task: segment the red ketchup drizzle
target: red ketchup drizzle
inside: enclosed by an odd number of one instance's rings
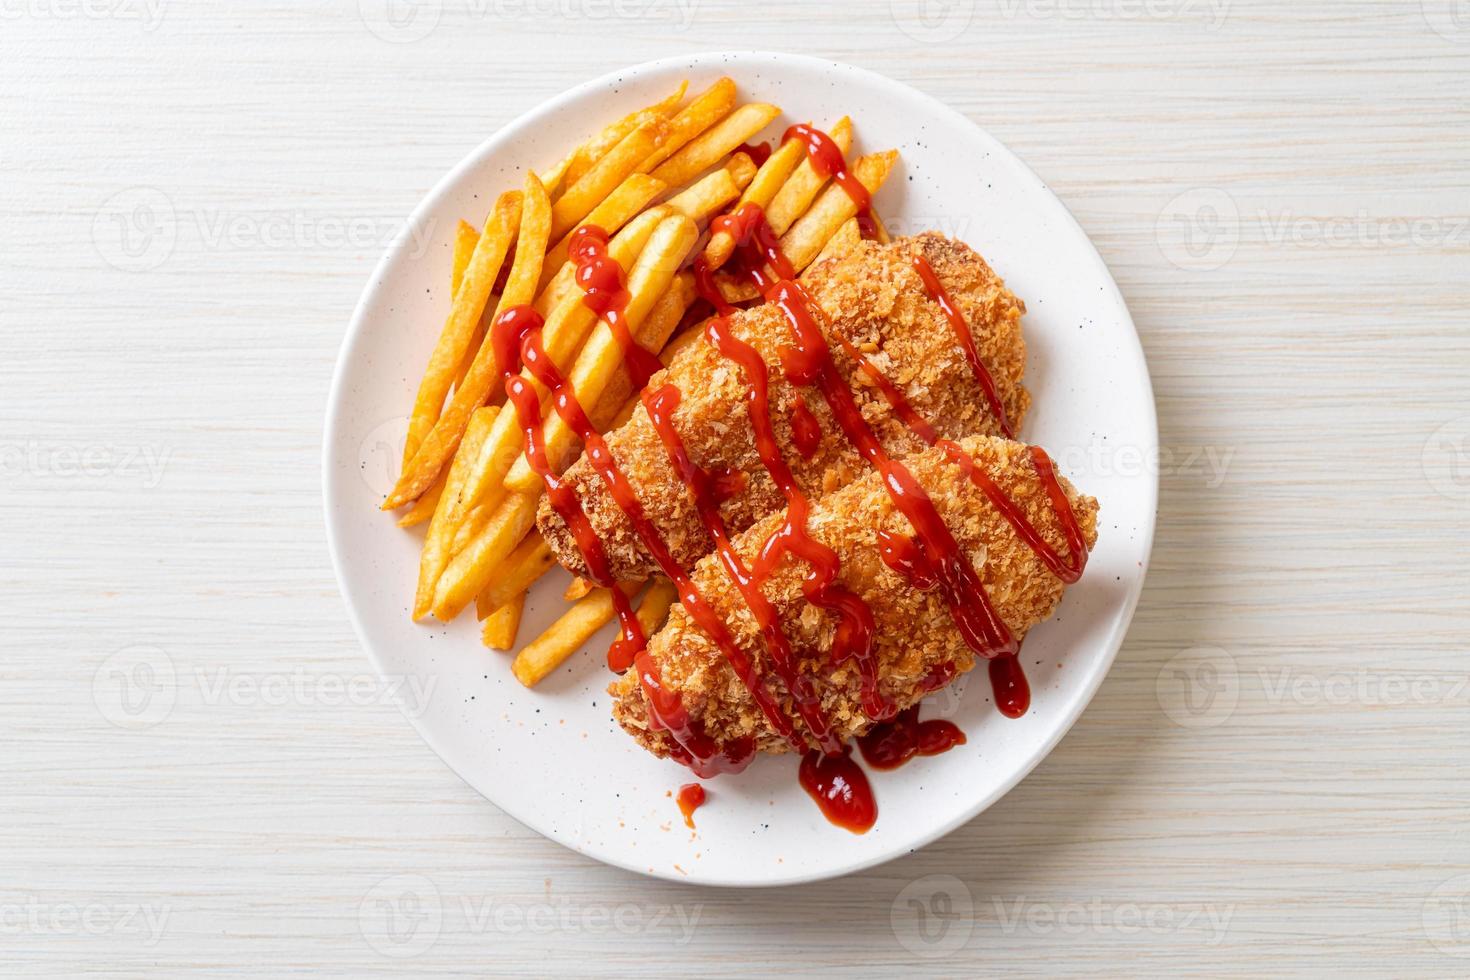
[[[1017,655],[1011,655],[988,661],[988,672],[996,705],[1002,714],[1011,718],[1019,718],[1025,714],[1030,704],[1030,688]]]
[[[602,437],[590,423],[571,386],[539,345],[539,337],[533,333],[523,345],[522,356],[527,371],[551,393],[551,402],[558,414],[583,443],[584,457],[606,484],[610,495],[665,575],[674,582],[685,610],[713,640],[752,695],[774,731],[800,750],[806,745],[769,690],[755,664],[735,643],[720,618],[698,590],[688,572],[679,564],[646,513],[632,485],[620,469]],[[656,725],[667,729],[689,758],[683,760],[701,776],[743,768],[753,752],[753,743],[725,747],[738,749],[731,758],[729,751],[712,750],[713,742],[695,731],[677,696],[660,685],[656,665],[641,652],[633,655]],[[600,265],[606,253],[596,248],[597,235],[589,234],[573,248],[580,264]],[[578,268],[578,282],[591,282],[602,289],[601,297],[610,294],[612,278],[606,273],[585,274]],[[528,429],[528,456],[535,447]],[[606,306],[610,313],[616,303]]]
[[[854,833],[863,834],[873,826],[877,816],[877,807],[866,776],[845,748],[840,754],[826,755],[816,752],[807,753],[801,761],[798,774],[800,784],[813,799],[830,822]]]
[[[804,142],[808,158],[813,168],[820,176],[831,178],[849,197],[857,209],[857,218],[861,235],[867,240],[876,236],[877,226],[871,207],[871,194],[865,185],[848,170],[843,153],[830,136],[823,131],[808,124],[797,124],[788,128],[782,138],[781,143],[794,138]]]
[[[691,829],[695,829],[693,818],[694,811],[706,802],[706,793],[702,785],[698,783],[689,783],[680,786],[676,799],[677,803],[682,814],[685,825]]]
[[[967,321],[947,292],[923,254],[916,253],[912,262],[931,298],[939,305],[952,326],[972,371],[985,396],[990,409],[1005,436],[1014,440],[1014,435],[1007,418],[992,376],[980,359]]]
[[[810,678],[798,668],[797,657],[782,628],[777,610],[761,590],[761,581],[751,573],[733,546],[712,489],[713,479],[710,473],[693,462],[673,424],[673,415],[682,395],[675,385],[665,384],[656,391],[645,390],[642,396],[643,405],[668,454],[671,465],[680,478],[693,492],[697,510],[728,576],[737,588],[754,618],[776,672],[790,693],[813,739],[828,753],[840,751],[840,744],[831,732]]]
[[[784,371],[793,384],[817,386],[849,440],[880,473],[891,500],[915,529],[925,559],[930,562],[957,628],[968,645],[985,659],[1014,654],[1018,645],[996,613],[971,562],[966,557],[925,490],[903,464],[890,457],[862,415],[852,393],[837,370],[825,338],[815,320],[809,298],[798,284],[784,280],[773,289],[769,297],[781,308],[795,334],[796,344],[781,350]]]
[[[887,770],[898,768],[917,755],[928,756],[936,755],[966,742],[966,737],[960,729],[952,723],[941,719],[918,720],[919,706],[915,704],[889,721],[879,724],[857,739],[863,759],[873,768]]]
[[[582,302],[608,325],[619,345],[635,389],[643,388],[651,376],[664,367],[657,356],[637,343],[630,333],[624,315],[629,298],[623,268],[608,252],[608,233],[596,225],[585,225],[573,230],[569,254],[577,263],[575,280],[584,290]]]
[[[809,602],[835,613],[839,619],[830,655],[834,665],[854,658],[859,670],[865,711],[873,718],[888,717],[894,710],[879,694],[877,664],[873,651],[874,618],[868,605],[857,595],[835,583],[841,563],[837,553],[808,534],[807,521],[811,505],[782,456],[771,421],[769,397],[769,369],[757,350],[733,335],[725,318],[714,318],[706,326],[706,337],[721,354],[741,367],[750,390],[747,412],[752,425],[758,457],[787,502],[786,520],[763,545],[755,566],[755,579],[765,581],[788,552],[809,565],[802,587]]]
[[[810,459],[819,447],[822,433],[819,421],[798,392],[795,397],[790,420],[793,444],[804,459]]]
[[[733,151],[746,153],[757,167],[764,165],[770,157],[773,151],[771,146],[766,143],[743,143]]]
[[[943,449],[949,459],[974,483],[1050,571],[1068,585],[1080,579],[1087,557],[1086,542],[1047,455],[1039,446],[1028,447],[1032,463],[1068,541],[1069,555],[1064,560],[1041,536],[1014,501],[953,441],[938,439],[935,430],[915,410],[900,390],[868,359],[844,340],[844,346],[878,387],[897,414],[925,441]],[[908,578],[915,587],[925,591],[936,587],[938,571],[913,539],[879,531],[880,555],[888,566]],[[1008,717],[1021,717],[1030,706],[1030,690],[1018,660],[1013,653],[990,661],[989,674],[998,708]]]

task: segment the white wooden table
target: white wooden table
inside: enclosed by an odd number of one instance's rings
[[[1470,665],[1470,9],[1452,0],[987,0],[756,4],[723,0],[445,0],[441,3],[0,0],[0,973],[281,975],[298,972],[552,975],[857,974],[1350,974],[1462,976],[1470,971]],[[781,47],[854,62],[909,82],[951,103],[1016,149],[1071,206],[1111,266],[1135,314],[1155,379],[1163,445],[1161,514],[1151,574],[1129,641],[1092,707],[1052,756],[1002,803],[923,852],[846,880],[769,892],[708,891],[637,878],[573,855],[506,818],[446,770],[391,704],[353,639],[330,569],[322,531],[318,457],[326,387],[350,310],[385,241],[434,180],[491,130],[573,83],[615,67],[688,50]]]

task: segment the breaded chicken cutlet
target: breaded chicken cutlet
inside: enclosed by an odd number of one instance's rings
[[[974,665],[977,659],[957,628],[941,590],[923,590],[882,560],[879,537],[915,533],[874,469],[816,501],[807,523],[810,534],[840,557],[839,583],[868,603],[875,621],[874,644],[879,692],[895,709],[904,709]],[[940,447],[907,456],[902,463],[926,491],[963,553],[971,562],[998,617],[1017,640],[1054,611],[1065,586],[988,497]],[[646,654],[656,666],[661,687],[678,695],[694,726],[720,746],[752,740],[757,751],[784,752],[792,747],[774,729],[724,654],[681,605],[675,605],[665,627],[651,638]],[[836,617],[808,601],[801,585],[806,566],[787,555],[761,590],[777,610],[781,627],[799,657],[798,673],[811,678],[823,712],[839,740],[863,734],[875,722],[865,711],[860,672],[854,660],[832,664]],[[976,466],[1006,494],[1048,546],[1080,569],[1082,556],[1071,555],[1064,525],[1027,445],[998,438],[973,436],[959,442]],[[716,553],[695,566],[693,581],[741,651],[752,658],[787,719],[796,717],[796,705],[771,668],[771,659],[746,602],[730,580]],[[648,695],[635,668],[612,683],[613,714],[618,723],[656,756],[679,756],[680,750],[669,733],[651,721]],[[1056,478],[1089,551],[1096,540],[1097,501]],[[748,564],[785,517],[777,511],[734,538],[734,548]]]
[[[1026,358],[1019,320],[1025,308],[977,253],[964,244],[932,232],[883,244],[866,242],[841,257],[817,264],[801,280],[816,308],[838,370],[854,392],[862,413],[890,454],[901,457],[925,446],[858,366],[846,344],[866,355],[943,438],[1005,434],[1005,426],[992,410],[951,324],[914,267],[915,255],[923,256],[968,324],[979,359],[991,376],[1004,416],[1014,431],[1030,404],[1021,382]],[[650,391],[672,383],[682,394],[672,420],[692,460],[706,470],[737,475],[736,490],[719,508],[726,527],[734,535],[785,504],[784,499],[759,458],[748,413],[749,384],[740,368],[703,339],[687,345],[649,385]],[[793,387],[782,373],[778,349],[791,342],[791,329],[779,306],[769,303],[730,316],[727,330],[756,349],[770,369],[770,413],[779,450],[804,490],[812,497],[845,486],[869,470],[819,395]],[[714,546],[697,511],[694,493],[673,470],[667,450],[641,404],[628,422],[606,436],[606,442],[646,513],[679,563],[689,567]],[[612,576],[620,580],[639,580],[659,570],[589,461],[581,458],[562,477],[575,491],[591,526],[603,544]],[[543,498],[537,524],[558,560],[575,574],[588,574],[577,543],[558,513]],[[799,400],[821,430],[814,447],[793,431],[793,416],[804,416]]]

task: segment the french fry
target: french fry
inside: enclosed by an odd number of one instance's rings
[[[862,241],[862,236],[857,217],[846,220],[824,245],[811,265],[815,266],[828,259],[838,257],[848,252]]]
[[[541,635],[521,649],[512,663],[512,672],[527,687],[531,687],[543,679],[583,645],[616,615],[612,590],[599,587],[578,601]],[[615,587],[630,598],[642,587],[643,582],[620,583]]]
[[[661,120],[655,120],[637,127],[605,154],[558,198],[552,209],[551,237],[556,240],[567,234],[636,169],[657,144],[667,124]]]
[[[574,183],[599,159],[639,126],[660,119],[667,119],[673,116],[688,89],[688,83],[685,79],[671,95],[657,102],[631,113],[606,127],[596,136],[582,145],[570,155],[565,176],[567,184]]]
[[[513,649],[527,596],[526,592],[521,592],[508,602],[502,605],[485,619],[482,629],[482,640],[484,645],[492,649],[507,651]]]
[[[546,677],[587,641],[597,630],[616,615],[609,590],[598,589],[580,601],[578,605],[587,604],[575,617],[576,607],[520,652],[512,664],[513,674],[529,688]],[[657,578],[645,593],[635,614],[644,635],[650,636],[661,628],[677,595],[674,586],[667,579]]]
[[[685,184],[716,164],[728,154],[757,133],[780,114],[777,106],[761,103],[749,103],[736,109],[723,119],[691,141],[650,172],[673,188]]]
[[[650,637],[663,627],[673,603],[679,599],[675,586],[667,578],[657,577],[641,599],[636,615],[645,636]]]
[[[636,342],[643,322],[673,281],[677,269],[697,241],[698,231],[693,220],[683,215],[674,215],[660,223],[628,276],[627,287],[629,298],[623,314],[624,323]],[[594,405],[612,378],[622,367],[625,352],[607,322],[599,321],[568,374],[568,382],[583,405]],[[566,454],[575,441],[575,434],[560,416],[553,414],[543,423],[543,435],[548,459],[554,462]],[[523,459],[518,461],[505,481],[508,490],[525,493],[539,488],[541,480]]]
[[[651,171],[729,114],[735,105],[737,93],[734,81],[728,77],[723,77],[697,96],[671,120],[667,133],[657,148],[640,166],[641,171]]]
[[[572,580],[563,593],[563,599],[570,602],[581,599],[593,590],[596,586],[591,581],[581,576],[574,576]]]
[[[794,139],[784,142],[760,167],[736,204],[736,209],[751,202],[765,210],[805,157],[805,147],[799,140]],[[706,263],[712,268],[717,269],[724,265],[733,253],[736,242],[728,232],[719,232],[711,236],[703,254]]]
[[[570,152],[548,171],[544,172],[541,176],[543,187],[550,199],[555,199],[566,184],[566,175],[580,147]]]
[[[539,493],[507,495],[484,528],[444,568],[433,594],[432,613],[443,622],[450,622],[486,587],[500,564],[534,525]]]
[[[782,235],[807,211],[829,178],[818,172],[802,146],[803,158],[765,210],[767,220],[776,235]],[[845,157],[852,145],[852,124],[850,118],[843,116],[827,134]]]
[[[449,561],[454,528],[450,517],[454,502],[461,490],[473,451],[486,436],[499,410],[490,406],[479,410],[472,416],[462,444],[466,451],[457,455],[448,472],[445,485],[427,532],[420,559],[420,570],[412,618],[418,620],[428,613],[434,596],[434,587],[444,567]]]
[[[456,226],[456,234],[453,249],[451,280],[451,294],[457,293],[466,268],[480,237],[479,231],[470,223],[461,219]]]
[[[447,480],[448,473],[447,469],[442,471],[433,485],[421,495],[397,522],[398,526],[404,528],[415,526],[430,519],[436,510]]]
[[[620,427],[630,420],[633,413],[641,402],[639,395],[628,396],[620,407],[616,401],[609,400],[599,403],[592,413],[589,419],[600,432],[606,432]]]
[[[668,207],[701,223],[739,195],[740,189],[730,171],[722,168],[714,171],[665,202]]]
[[[456,451],[472,411],[486,402],[501,374],[493,343],[481,342],[463,381],[456,390],[450,403],[422,443],[419,450],[385,503],[386,508],[397,507],[415,498],[430,486]],[[539,178],[532,172],[526,180],[516,252],[495,316],[514,306],[529,304],[534,296],[549,235],[550,205]]]
[[[515,411],[502,414],[481,448],[451,519],[457,528],[471,508],[497,506],[500,502],[493,496],[521,452],[523,435]],[[573,360],[593,326],[595,315],[583,302],[580,289],[569,293],[547,318],[542,331],[542,344],[553,363],[563,367]],[[671,212],[654,208],[631,221],[609,242],[609,255],[623,267],[628,268],[641,253],[656,229]],[[455,537],[460,544],[481,531],[488,518],[486,513],[483,520]],[[545,393],[527,372],[522,373],[544,397]],[[531,484],[532,488],[539,490],[539,484]]]
[[[659,350],[681,321],[685,312],[696,297],[692,276],[687,272],[681,272],[656,304],[634,338],[649,350]],[[617,372],[589,412],[589,420],[599,432],[605,432],[622,425],[630,417],[638,402],[638,393],[632,390],[632,380],[626,371]]]
[[[832,183],[806,212],[780,240],[781,250],[799,274],[813,261],[823,246],[847,220],[855,216],[858,209],[849,194],[840,186]],[[860,157],[852,166],[851,174],[872,194],[876,193],[888,176],[897,158],[897,150],[891,150]]]
[[[729,158],[724,169],[729,172],[737,187],[743,191],[751,182],[758,171],[757,167],[750,155],[744,152],[735,152]]]
[[[455,293],[452,308],[430,359],[416,396],[405,447],[405,469],[438,419],[445,399],[497,277],[519,224],[522,202],[522,192],[512,191],[501,195],[494,206],[465,271],[460,287]]]
[[[595,225],[612,235],[667,189],[667,185],[647,174],[636,173],[629,176],[584,218],[577,226]],[[563,268],[568,259],[574,229],[560,239],[548,253],[542,268],[540,290],[544,290]]]
[[[533,531],[510,553],[493,575],[491,584],[476,597],[477,614],[482,619],[509,601],[517,594],[525,591],[556,563],[549,546],[539,534]]]

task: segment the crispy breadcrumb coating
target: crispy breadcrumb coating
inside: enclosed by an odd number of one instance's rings
[[[856,394],[858,407],[890,453],[898,457],[924,447],[835,339],[842,337],[867,355],[944,438],[1002,434],[945,315],[927,293],[911,262],[916,251],[924,255],[969,324],[979,356],[989,370],[1012,428],[1018,427],[1030,403],[1021,382],[1026,354],[1019,321],[1025,308],[977,253],[966,245],[932,232],[883,244],[866,242],[844,255],[813,267],[802,280],[824,323],[837,368]],[[747,411],[749,388],[741,370],[702,339],[685,347],[650,383],[651,390],[672,382],[683,395],[673,421],[693,461],[708,470],[731,469],[745,474],[745,488],[721,505],[722,518],[733,535],[785,504],[758,457]],[[731,333],[755,347],[770,367],[770,414],[780,450],[801,486],[813,497],[847,485],[868,470],[819,395],[792,387],[781,372],[777,348],[792,341],[791,330],[778,306],[767,304],[731,316]],[[666,450],[641,404],[628,423],[606,437],[610,450],[675,557],[687,568],[714,547],[697,512],[693,494],[671,468]],[[593,467],[583,458],[566,471],[592,527],[602,541],[615,579],[637,580],[659,571]],[[588,574],[574,538],[546,499],[542,501],[537,524],[559,561],[576,575]],[[796,398],[802,398],[820,425],[822,436],[814,454],[805,459],[793,443],[791,417]]]
[[[877,536],[880,529],[912,535],[913,529],[892,501],[875,470],[815,502],[808,524],[811,535],[835,550],[841,560],[840,583],[866,600],[874,615],[880,692],[901,709],[914,704],[932,689],[935,673],[951,663],[960,674],[974,667],[977,658],[962,640],[939,591],[922,592],[881,560]],[[1065,588],[974,484],[938,449],[927,449],[902,460],[930,496],[963,551],[969,556],[1000,619],[1018,639],[1053,612]],[[648,650],[661,673],[663,686],[679,693],[692,719],[720,744],[753,735],[759,751],[788,751],[710,637],[676,604],[665,627],[651,639]],[[840,739],[862,734],[873,724],[861,707],[859,672],[852,660],[834,667],[829,658],[836,617],[806,600],[800,587],[805,565],[787,556],[764,586],[800,659],[800,671],[815,679],[824,711]],[[1063,529],[1024,444],[982,435],[959,440],[975,462],[1020,507],[1042,538],[1062,556],[1069,554]],[[694,570],[695,585],[728,626],[734,642],[757,661],[788,717],[795,717],[793,702],[774,674],[751,613],[715,555],[709,555]],[[632,671],[611,684],[614,719],[655,755],[668,756],[673,744],[667,733],[651,729],[644,693]],[[1098,504],[1062,478],[1061,483],[1090,550],[1096,539]],[[779,510],[735,538],[735,548],[747,563],[785,517]]]

